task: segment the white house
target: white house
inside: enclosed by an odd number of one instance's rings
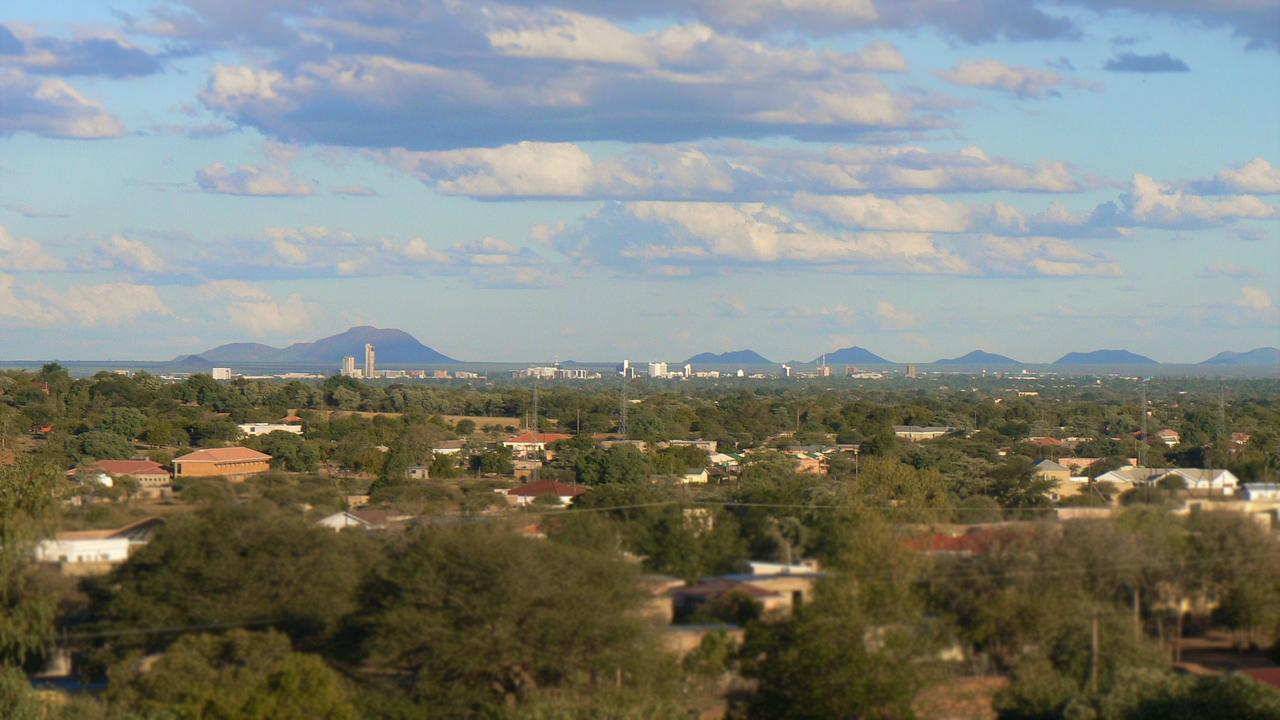
[[[955,430],[955,428],[947,426],[915,426],[913,425],[901,426],[894,425],[893,430],[896,436],[913,442],[918,441],[925,441],[935,439],[943,436]]]
[[[685,471],[680,481],[685,484],[706,484],[708,481],[708,472],[706,468],[690,468]]]
[[[246,423],[238,425],[241,435],[247,437],[264,435],[274,432],[285,432],[299,435],[303,435],[303,429],[300,425],[277,423]]]
[[[1242,492],[1242,498],[1247,501],[1270,500],[1280,500],[1280,483],[1248,483],[1243,485]]]
[[[386,511],[358,509],[338,512],[316,521],[319,526],[337,531],[347,528],[359,528],[367,530],[385,529],[393,524],[409,520],[413,516],[397,513],[391,513]]]
[[[164,519],[152,517],[142,519],[114,529],[73,531],[58,533],[52,538],[41,541],[35,548],[35,559],[39,562],[59,563],[64,567],[82,565],[108,566],[123,563],[135,549],[149,542],[157,528],[164,523]]]
[[[509,489],[498,489],[494,492],[507,496],[509,501],[519,506],[524,506],[532,504],[540,498],[556,498],[562,504],[566,505],[570,503],[577,497],[588,492],[590,488],[580,485],[545,479],[542,479]]]

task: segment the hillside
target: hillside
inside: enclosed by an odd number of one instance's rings
[[[750,349],[745,349],[736,351],[729,351],[719,354],[708,352],[699,353],[686,360],[684,364],[721,365],[752,365],[773,364],[771,361]]]
[[[1151,358],[1125,350],[1112,350],[1105,349],[1088,352],[1069,352],[1053,364],[1058,365],[1154,365],[1159,363]]]
[[[381,329],[368,326],[361,326],[312,342],[296,343],[282,349],[256,343],[232,343],[216,347],[198,354],[205,360],[217,363],[268,363],[272,362],[293,363],[337,364],[346,356],[356,357],[358,364],[363,362],[364,347],[366,343],[375,345],[378,362],[382,364],[425,363],[435,364],[459,362],[421,343],[411,335],[398,329]]]
[[[1280,349],[1273,347],[1261,347],[1245,352],[1224,351],[1200,363],[1202,365],[1275,365],[1280,363]]]
[[[892,362],[861,347],[854,346],[840,349],[826,353],[826,361],[828,365],[835,364],[892,364]],[[822,355],[814,359],[814,363],[822,363]]]
[[[1010,357],[981,350],[975,350],[959,357],[936,360],[935,365],[963,365],[970,366],[985,365],[989,366],[1000,365],[1021,365],[1022,363]]]

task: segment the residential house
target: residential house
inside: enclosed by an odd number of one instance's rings
[[[447,440],[445,441],[437,442],[432,448],[433,455],[457,455],[464,449],[466,440]]]
[[[413,465],[407,469],[406,474],[409,479],[418,480],[426,480],[430,479],[430,465]]]
[[[174,478],[224,476],[233,481],[240,481],[251,475],[270,471],[271,456],[266,454],[242,447],[201,449],[173,459]]]
[[[513,461],[514,475],[517,480],[525,481],[533,477],[535,471],[541,468],[543,464],[541,460],[537,459],[517,459]]]
[[[691,468],[686,469],[680,481],[685,484],[706,484],[709,479],[707,468]]]
[[[913,442],[930,440],[938,438],[953,432],[955,428],[947,426],[926,426],[904,425],[894,425],[893,430],[896,437],[908,440]]]
[[[1056,483],[1070,480],[1071,474],[1071,470],[1061,464],[1051,460],[1045,459],[1035,464],[1033,468],[1036,479],[1049,480]]]
[[[555,498],[562,504],[569,504],[577,497],[589,491],[589,487],[572,483],[567,483],[546,479],[540,479],[511,489],[499,489],[494,491],[507,497],[508,501],[520,506],[527,506],[542,498]]]
[[[503,441],[504,446],[510,448],[516,457],[526,457],[544,453],[547,446],[556,442],[572,438],[572,435],[559,433],[538,433],[526,432]]]
[[[381,510],[361,509],[337,512],[316,522],[318,526],[338,531],[348,528],[357,528],[365,530],[382,530],[411,519],[410,515]]]
[[[1225,495],[1233,495],[1240,486],[1238,478],[1228,470],[1219,469],[1175,468],[1168,471],[1164,477],[1180,477],[1184,482],[1187,490],[1196,493],[1219,493]]]
[[[1166,428],[1158,431],[1154,434],[1155,438],[1162,442],[1168,447],[1172,447],[1176,445],[1180,442],[1180,438],[1179,433],[1171,429]]]
[[[244,423],[237,426],[242,437],[254,437],[268,434],[272,432],[282,432],[299,435],[303,435],[303,430],[302,425],[281,423]]]
[[[164,524],[164,518],[152,517],[138,520],[115,529],[71,531],[57,533],[53,538],[40,541],[35,550],[36,562],[58,563],[64,574],[73,575],[103,574],[116,565],[125,562],[133,551],[150,541],[158,527]]]
[[[1248,501],[1271,500],[1280,500],[1280,483],[1247,483],[1242,486],[1242,499]]]
[[[108,482],[98,479],[101,484],[112,487],[116,478],[131,477],[139,482],[138,494],[143,497],[152,498],[166,497],[172,493],[171,475],[161,464],[148,460],[100,460],[87,468],[88,472],[105,476]]]
[[[659,444],[671,447],[695,447],[704,450],[709,454],[717,452],[718,446],[717,441],[713,440],[694,439],[690,440],[680,440],[678,439]]]

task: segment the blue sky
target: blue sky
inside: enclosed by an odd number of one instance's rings
[[[403,328],[450,356],[476,360],[668,358],[748,347],[774,359],[805,358],[853,343],[900,361],[925,361],[982,348],[1028,361],[1051,361],[1067,351],[1121,346],[1173,363],[1280,342],[1280,5],[1271,0],[984,0],[960,4],[945,0],[697,0],[623,4],[602,0],[376,3],[347,0],[150,0],[139,2],[6,3],[0,23],[0,359],[159,359],[243,339],[279,345],[321,337],[360,323]]]

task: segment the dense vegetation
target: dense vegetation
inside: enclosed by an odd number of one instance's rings
[[[512,511],[492,491],[511,484],[512,454],[493,442],[533,407],[530,385],[366,384],[339,378],[312,384],[113,376],[74,379],[52,364],[36,372],[0,373],[0,705],[19,718],[692,717],[714,697],[735,717],[911,717],[919,691],[965,673],[1007,677],[994,705],[1004,718],[1279,717],[1278,694],[1240,676],[1192,679],[1171,672],[1183,636],[1225,630],[1242,651],[1272,646],[1280,623],[1280,540],[1247,516],[1212,509],[1178,515],[1182,491],[1168,487],[1130,496],[1107,518],[1061,521],[1031,464],[1053,451],[1030,437],[1079,438],[1076,454],[1103,459],[1093,473],[1136,452],[1143,421],[1136,381],[1042,381],[1033,397],[1012,395],[994,380],[952,378],[929,385],[871,386],[849,382],[653,384],[628,388],[627,438],[649,444],[602,446],[594,435],[619,440],[618,395],[602,383],[540,387],[539,428],[569,432],[540,473],[592,488],[568,508],[548,504]],[[1142,446],[1149,464],[1228,467],[1249,482],[1280,469],[1280,394],[1275,381],[1165,381],[1147,382],[1148,428],[1175,427],[1183,442]],[[682,621],[745,626],[741,648],[715,632],[681,662],[663,646],[663,629],[648,618],[645,572],[691,579],[737,571],[747,558],[785,561],[817,557],[827,571],[813,598],[787,617],[766,618],[750,598],[729,597]],[[140,503],[127,486],[104,488],[64,480],[63,473],[96,460],[146,454],[164,463],[179,452],[234,442],[237,422],[274,421],[293,409],[303,418],[305,437],[275,433],[244,442],[272,454],[276,470],[233,486],[219,479],[187,481],[162,505]],[[57,528],[106,527],[161,510],[168,520],[154,539],[107,575],[77,581],[30,562],[32,544]],[[105,692],[75,694],[63,706],[41,703],[22,676],[41,667],[60,643],[76,647],[86,681],[107,681]],[[314,524],[353,494],[370,494],[372,506],[419,517],[393,533],[331,532]],[[705,449],[656,443],[693,436],[719,441],[721,451],[750,451],[733,477],[692,489],[674,478],[709,461]],[[926,552],[920,542],[939,523],[983,523],[974,552]],[[832,454],[825,474],[799,473],[785,449],[857,442],[861,452]],[[894,424],[948,425],[964,431],[917,445],[894,438]],[[463,444],[456,456],[432,453],[445,440]],[[414,466],[430,467],[431,481],[409,479]],[[527,537],[531,523],[546,539]]]

